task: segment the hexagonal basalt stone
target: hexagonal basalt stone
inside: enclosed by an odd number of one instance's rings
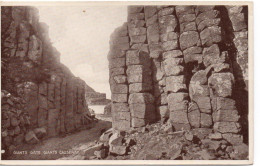
[[[213,121],[216,122],[236,122],[238,121],[240,116],[238,115],[238,111],[236,110],[220,110],[213,112],[212,117],[213,115]]]

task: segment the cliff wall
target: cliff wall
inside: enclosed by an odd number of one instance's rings
[[[60,63],[60,54],[51,44],[48,33],[48,27],[46,24],[39,22],[39,15],[37,9],[32,7],[20,7],[22,6],[10,7],[6,6],[1,8],[1,20],[2,24],[1,31],[1,62],[2,72],[1,76],[2,102],[2,133],[3,149],[9,148],[13,146],[24,142],[31,143],[37,142],[41,134],[46,135],[50,137],[72,132],[88,126],[91,121],[90,115],[86,101],[85,93],[87,85],[83,80],[74,76],[67,67]]]
[[[171,123],[175,131],[188,130],[199,128],[213,129],[215,136],[223,138],[234,145],[243,141],[242,133],[247,139],[248,88],[248,56],[247,7],[241,6],[128,6],[128,21],[112,33],[110,43],[110,51],[108,55],[110,74],[110,87],[112,94],[112,107],[113,127],[118,130],[128,131],[132,128],[139,128],[151,123],[158,121]]]

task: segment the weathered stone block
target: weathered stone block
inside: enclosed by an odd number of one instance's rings
[[[183,74],[184,70],[184,67],[180,65],[174,66],[173,66],[168,65],[164,66],[164,68],[166,76],[175,76]]]
[[[131,123],[132,127],[136,128],[145,126],[146,124],[145,119],[133,118],[132,117]]]
[[[163,59],[174,58],[184,57],[183,56],[183,55],[181,51],[179,50],[173,50],[165,52],[163,54]]]
[[[211,46],[213,44],[221,42],[222,39],[221,34],[221,27],[215,26],[211,26],[213,27],[209,27],[205,29],[200,33],[200,37],[202,45],[205,46]]]
[[[111,40],[108,42],[112,45],[119,45],[125,43],[129,43],[129,37],[127,36],[123,36],[121,37],[117,37],[112,40]]]
[[[167,106],[159,106],[159,108],[158,106],[156,110],[158,115],[159,115],[161,120],[165,120],[169,118],[170,111],[169,110]]]
[[[197,110],[194,110],[188,113],[188,118],[189,122],[192,127],[199,128],[200,126],[200,112],[197,108]]]
[[[168,95],[167,99],[169,104],[172,103],[179,103],[185,100],[188,100],[189,96],[188,93],[185,93],[181,92],[179,93],[172,93],[168,94]]]
[[[127,66],[127,70],[126,71],[127,75],[139,74],[143,74],[145,73],[147,75],[151,75],[151,71],[150,68],[146,67],[148,66],[140,65],[129,65],[131,66]]]
[[[133,118],[148,119],[150,114],[155,114],[155,108],[153,104],[140,104],[136,103],[138,104],[130,104],[129,106],[131,114],[132,119]]]
[[[203,61],[203,57],[202,54],[187,54],[189,55],[184,55],[184,59],[185,63],[195,63],[193,62],[201,63]]]
[[[187,48],[194,46],[200,46],[200,43],[199,36],[198,32],[194,31],[187,31],[189,32],[185,32],[180,35],[180,47],[183,51],[184,50]]]
[[[194,7],[195,6],[190,6],[186,5],[182,6],[181,5],[177,5],[175,8],[176,12],[177,15],[186,14],[191,14],[195,12]]]
[[[168,101],[168,107],[170,111],[181,110],[188,110],[188,101],[186,100],[184,100],[180,102],[176,102]]]
[[[128,83],[151,83],[152,80],[151,75],[144,73],[141,73],[137,74],[131,74],[127,76]]]
[[[112,115],[112,116],[113,121],[117,121],[120,120],[118,121],[123,120],[130,121],[131,119],[131,117],[130,112],[125,112],[127,111],[122,112],[121,111],[117,112],[114,112]]]
[[[186,22],[181,24],[180,25],[180,30],[181,34],[182,32],[195,31],[197,30],[196,23],[194,22]]]
[[[211,107],[211,102],[210,97],[198,96],[200,97],[193,98],[193,99],[197,104],[200,109],[209,109],[210,111]]]
[[[117,84],[121,84],[126,83],[127,77],[124,75],[118,75],[113,77],[115,81]]]
[[[128,86],[125,84],[115,84],[111,86],[111,92],[115,94],[124,94],[128,93]]]
[[[196,21],[197,25],[199,25],[202,21],[207,20],[213,20],[219,16],[219,11],[215,10],[211,10],[203,12],[197,16]]]
[[[144,9],[145,18],[146,20],[151,17],[157,13],[157,6],[145,6]]]
[[[158,16],[162,17],[161,16],[169,15],[173,14],[174,10],[174,7],[169,7],[161,9],[158,13]]]
[[[111,60],[110,59],[109,67],[110,69],[114,68],[118,68],[126,66],[126,59],[124,58],[116,58]]]
[[[162,49],[165,51],[173,50],[178,48],[178,41],[177,40],[173,40],[171,41],[167,41],[162,43]]]
[[[213,45],[207,48],[204,48],[203,53],[203,62],[205,66],[208,66],[212,64],[216,64],[219,60],[220,56],[220,52],[219,48],[217,44],[213,44]]]
[[[193,47],[188,48],[183,51],[183,55],[187,55],[200,54],[202,53],[202,47],[195,46]]]
[[[170,119],[172,123],[188,124],[189,124],[187,110],[174,110],[176,111],[171,111],[170,114]]]
[[[128,100],[127,95],[128,94],[112,94],[111,96],[111,100],[114,102],[127,102],[127,98]]]
[[[145,21],[143,20],[130,20],[132,21],[128,22],[128,27],[133,28],[144,27],[145,23]]]
[[[196,15],[194,14],[181,14],[183,15],[179,15],[178,19],[179,17],[179,23],[181,24],[187,22],[194,22],[195,24],[194,20],[196,19]]]
[[[183,64],[183,60],[185,59],[182,58],[168,58],[163,61],[165,67],[166,66],[173,66],[182,65]]]
[[[207,85],[195,84],[190,84],[189,87],[189,94],[191,99],[193,100],[193,98],[196,98],[198,96],[209,96],[210,94],[209,89]]]
[[[192,76],[192,77],[190,81],[190,84],[197,84],[206,85],[208,81],[208,72],[207,74],[206,70],[201,70],[197,72]]]
[[[142,35],[138,36],[130,36],[131,43],[144,43],[146,40],[146,35]]]
[[[158,17],[156,13],[155,15],[154,15],[146,20],[146,26],[147,26],[154,25],[152,24],[158,23]]]
[[[139,13],[144,10],[142,9],[145,7],[141,6],[136,6],[138,5],[134,6],[128,6],[127,10],[129,14],[138,13]]]
[[[166,91],[169,92],[175,92],[173,93],[179,92],[183,92],[187,91],[187,87],[186,84],[181,83],[177,83],[167,84],[167,81],[166,83]]]
[[[125,68],[123,67],[118,67],[120,68],[116,68],[110,69],[111,76],[113,77],[114,76],[121,75],[125,74]]]
[[[139,28],[130,28],[128,29],[129,33],[129,36],[139,36],[147,34],[146,33],[146,28],[142,27],[137,27]]]
[[[129,107],[127,103],[112,103],[112,113],[116,113],[115,114],[118,112],[129,112],[129,110],[130,112]]]
[[[144,92],[148,92],[152,90],[152,86],[151,83],[132,83],[134,84],[130,84],[129,87],[129,93],[137,93]]]
[[[215,96],[222,97],[230,97],[232,94],[232,89],[234,81],[234,77],[232,73],[213,73],[210,78],[209,76],[208,84],[210,88],[212,88],[214,97]]]
[[[168,32],[170,33],[165,33],[160,35],[160,40],[163,42],[167,41],[178,40],[179,34],[175,32]]]
[[[173,30],[176,28],[177,24],[177,20],[175,16],[173,15],[168,15],[160,17],[159,18],[159,25],[160,27],[165,26],[169,26],[170,24],[173,28]]]
[[[220,18],[216,18],[214,19],[210,19],[202,20],[198,25],[198,31],[201,31],[208,27],[215,26],[219,26],[220,22]]]
[[[212,118],[213,116],[213,121],[216,122],[236,122],[238,121],[240,116],[238,115],[238,111],[236,110],[218,110],[214,112],[213,111]]]
[[[237,13],[239,14],[234,14],[230,17],[230,21],[231,20],[234,31],[240,31],[247,28],[247,26],[245,22],[245,18],[244,13]]]
[[[114,129],[121,131],[126,131],[130,130],[131,126],[130,127],[131,123],[132,122],[125,120],[120,120],[116,121],[113,121],[112,126]]]
[[[217,131],[221,133],[238,133],[240,130],[240,124],[235,122],[217,122],[215,123],[214,124],[214,131]]]
[[[235,110],[236,108],[235,104],[236,106],[236,104],[235,100],[229,98],[219,97],[215,97],[214,99],[213,97],[211,104],[212,102],[212,107],[213,111],[220,110]]]
[[[144,18],[144,13],[134,13],[132,14],[128,14],[128,19],[127,17],[129,23],[130,22],[133,20],[143,20]]]
[[[147,103],[145,104],[152,103],[154,102],[154,98],[153,95],[152,95],[149,93],[134,93],[129,95],[129,99],[128,103],[130,104],[143,103]]]
[[[200,117],[200,121],[201,127],[208,127],[212,126],[213,122],[212,124],[212,118],[210,114],[202,113],[201,113]]]
[[[126,57],[126,65],[137,65],[142,64],[146,66],[150,66],[151,64],[151,60],[148,53],[143,52],[138,50],[129,50],[128,52],[127,50]]]
[[[222,137],[227,141],[233,145],[241,145],[243,142],[243,136],[238,134],[226,133],[227,134],[222,134]]]

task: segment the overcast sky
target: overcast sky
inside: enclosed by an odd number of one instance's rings
[[[107,54],[109,50],[109,38],[114,29],[122,25],[126,20],[127,10],[127,6],[106,6],[86,7],[82,6],[76,7],[70,7],[66,6],[60,7],[38,7],[40,15],[40,21],[48,24],[50,37],[53,44],[61,54],[61,62],[70,68],[74,75],[83,79],[86,83],[97,91],[100,92],[106,93],[109,99],[111,95],[108,80],[108,65]]]

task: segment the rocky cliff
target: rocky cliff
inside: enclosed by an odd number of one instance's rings
[[[24,142],[24,140],[29,143],[38,142],[37,134],[41,133],[50,137],[65,133],[69,133],[85,127],[91,122],[90,115],[86,101],[85,94],[87,84],[82,80],[74,76],[67,67],[60,63],[60,54],[51,44],[48,33],[48,27],[46,24],[39,22],[39,15],[37,9],[32,7],[10,7],[6,6],[1,8],[1,59],[2,75],[1,73],[2,105],[2,141],[3,149],[7,149],[13,146]]]
[[[239,144],[243,142],[242,133],[247,140],[247,132],[248,122],[247,118],[248,108],[248,92],[247,87],[248,83],[248,55],[247,6],[128,6],[128,21],[112,33],[110,43],[110,51],[108,55],[110,74],[110,84],[112,95],[112,107],[113,129],[128,131],[132,128],[139,128],[157,121],[170,122],[175,131],[191,130],[197,128],[212,129],[215,137],[226,140],[232,144]]]

